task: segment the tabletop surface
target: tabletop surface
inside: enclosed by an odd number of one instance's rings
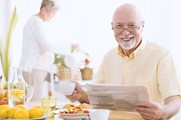
[[[128,112],[124,111],[111,111],[109,115],[109,119],[107,120],[143,120],[143,118],[137,113]],[[47,118],[44,120],[64,120],[64,119],[57,115],[55,115],[54,118]],[[88,116],[87,118],[81,119],[84,120],[90,120]]]

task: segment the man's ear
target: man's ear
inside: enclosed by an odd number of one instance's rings
[[[145,22],[143,20],[141,23],[141,27],[140,32],[143,32]]]
[[[142,24],[142,28],[144,28],[145,21],[143,21]]]
[[[111,27],[113,31],[113,22],[111,22]]]

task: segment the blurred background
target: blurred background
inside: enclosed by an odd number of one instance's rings
[[[138,6],[142,10],[145,20],[144,39],[147,40],[156,42],[161,45],[167,49],[172,53],[178,72],[179,78],[181,78],[181,62],[181,56],[178,51],[181,51],[180,43],[181,14],[177,11],[181,11],[180,2],[179,0],[172,1],[168,0],[57,0],[60,5],[60,9],[57,13],[53,20],[47,23],[47,34],[53,47],[55,52],[60,53],[67,53],[69,50],[69,44],[73,43],[77,43],[80,45],[81,49],[89,53],[91,57],[91,65],[96,73],[99,66],[104,55],[108,50],[117,45],[112,32],[111,28],[111,24],[112,16],[114,11],[120,4],[125,3],[132,3]],[[11,12],[16,4],[17,9],[17,13],[19,18],[11,43],[11,56],[12,66],[18,66],[20,61],[22,40],[22,30],[25,23],[30,16],[38,12],[41,0],[0,0],[0,38],[4,41],[7,33],[7,28]]]
[[[172,53],[176,68],[179,79],[181,79],[181,57],[180,53],[181,49],[180,45],[181,43],[180,31],[181,25],[181,14],[178,12],[181,11],[181,1],[177,0],[57,0],[60,6],[60,9],[52,20],[46,24],[47,31],[47,35],[50,43],[55,53],[62,53],[66,54],[70,52],[70,43],[78,43],[81,49],[89,54],[91,58],[91,66],[94,70],[95,74],[101,62],[103,57],[107,51],[113,47],[117,46],[111,27],[112,16],[114,11],[120,4],[125,3],[131,3],[137,5],[141,10],[143,14],[145,21],[145,26],[142,39],[155,42],[159,44],[164,47]],[[16,6],[19,19],[12,38],[10,50],[11,54],[11,67],[18,66],[20,61],[22,45],[22,34],[23,28],[26,22],[30,16],[38,12],[41,0],[0,0],[0,39],[5,42],[6,37],[7,33],[8,23],[10,19],[11,14],[15,6]],[[0,68],[0,74],[3,72]]]

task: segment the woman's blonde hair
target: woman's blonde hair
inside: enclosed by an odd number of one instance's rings
[[[52,0],[42,0],[41,6],[40,9],[44,8],[48,9],[46,10],[50,12],[53,11],[57,11],[59,8],[58,3],[57,5],[56,1]]]

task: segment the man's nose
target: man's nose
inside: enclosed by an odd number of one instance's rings
[[[127,35],[131,33],[130,32],[127,28],[123,28],[122,33],[123,35]]]

